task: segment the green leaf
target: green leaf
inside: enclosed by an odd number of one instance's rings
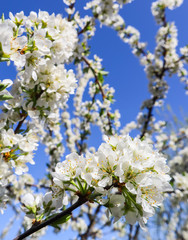
[[[1,17],[2,22],[4,22],[4,18],[5,20],[4,16],[4,12]]]
[[[81,62],[81,61],[79,58],[75,58],[74,63],[75,65]]]
[[[83,32],[90,30],[92,30],[92,27],[88,25],[85,29],[85,31]]]
[[[3,62],[11,60],[7,57],[1,57],[0,55],[0,62]]]
[[[14,98],[10,95],[5,95],[7,94],[3,95],[0,95],[0,101],[9,100],[9,99],[13,99]]]
[[[83,70],[84,73],[88,73],[88,72],[90,68],[89,67],[85,67]]]
[[[116,115],[111,113],[110,115],[110,119],[113,120],[114,120],[115,116]]]
[[[6,55],[3,51],[2,44],[0,41],[0,62],[7,61],[11,60],[8,58],[10,57],[7,53]]]
[[[58,229],[60,229],[60,225],[59,227],[58,225],[65,223],[71,218],[71,214],[68,214],[64,216],[58,220],[51,224],[50,225]],[[51,215],[49,218],[56,216],[58,214],[53,214],[55,215]]]
[[[101,108],[100,111],[99,115],[102,116],[104,114],[105,110],[105,108]]]
[[[103,71],[100,71],[100,73],[104,76],[106,76],[110,73],[106,71],[101,70]]]
[[[144,141],[145,140],[145,136],[144,136],[139,140]]]
[[[57,148],[63,145],[62,144],[61,142],[57,144]]]
[[[100,71],[97,76],[98,80],[102,85],[104,81],[103,76]]]
[[[0,84],[0,91],[2,91],[8,87],[8,84]]]
[[[126,195],[123,196],[127,196],[126,199],[126,200],[128,204],[129,208],[132,207],[132,204],[136,207],[140,215],[143,216],[143,210],[141,205],[137,203],[136,202],[136,195],[131,193],[132,192],[129,192],[124,186],[123,191]]]

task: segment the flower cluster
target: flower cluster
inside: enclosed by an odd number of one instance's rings
[[[34,164],[33,157],[33,151],[37,150],[38,144],[38,138],[35,132],[31,130],[27,132],[24,136],[20,134],[16,134],[12,129],[6,130],[1,128],[0,137],[0,163],[1,167],[0,172],[0,186],[1,190],[0,199],[0,209],[2,208],[1,212],[5,206],[5,202],[9,199],[6,195],[7,191],[6,187],[8,186],[11,187],[14,183],[14,189],[10,191],[16,195],[23,191],[19,188],[19,193],[17,191],[17,185],[20,183],[16,180],[16,176],[13,175],[13,170],[18,176],[28,171],[27,163]],[[23,189],[26,186],[22,186]],[[22,179],[22,183],[24,182]]]
[[[38,138],[36,134],[32,131],[27,132],[24,136],[20,134],[15,134],[13,130],[11,129],[10,128],[7,132],[4,128],[1,132],[0,142],[1,144],[0,148],[1,154],[1,159],[10,166],[14,168],[15,168],[15,173],[19,175],[23,173],[24,172],[28,171],[28,167],[26,166],[26,162],[31,162],[29,163],[34,164],[33,157],[33,151],[37,150],[38,142]],[[7,174],[7,171],[5,171],[4,174]],[[19,150],[19,155],[18,153]]]
[[[118,11],[122,8],[123,4],[131,3],[134,0],[93,0],[89,2],[86,5],[85,9],[92,9],[94,16],[100,20],[103,24],[108,25],[112,25],[117,24],[115,25],[122,23],[123,20],[118,13],[120,12]]]
[[[53,174],[54,178],[53,179],[54,183],[63,193],[65,198],[67,197],[64,190],[71,190],[78,194],[78,188],[83,193],[87,194],[91,193],[91,196],[95,196],[96,201],[106,206],[113,217],[117,220],[125,215],[127,222],[133,224],[138,220],[143,229],[148,217],[154,216],[154,208],[160,206],[163,200],[162,192],[171,190],[171,186],[169,183],[170,178],[168,174],[169,169],[166,164],[166,159],[151,147],[147,142],[139,140],[138,138],[132,139],[129,135],[123,136],[105,137],[106,143],[102,143],[98,150],[95,154],[88,153],[86,157],[73,153],[67,156],[65,161],[58,163]]]
[[[9,19],[0,18],[0,62],[13,62],[18,72],[14,82],[8,79],[0,81],[0,104],[0,212],[3,213],[7,203],[13,206],[16,214],[20,211],[15,203],[20,202],[20,207],[26,214],[21,227],[30,231],[35,231],[36,226],[50,219],[56,232],[71,226],[73,230],[78,231],[78,238],[102,238],[102,229],[109,228],[112,216],[114,223],[112,231],[117,231],[121,236],[125,235],[128,228],[127,224],[139,223],[142,229],[145,229],[148,218],[154,215],[156,207],[162,206],[159,216],[165,221],[168,230],[163,230],[161,234],[166,234],[166,239],[187,238],[188,228],[188,219],[185,212],[181,213],[186,203],[188,195],[188,149],[187,145],[188,129],[182,128],[169,134],[166,121],[162,121],[155,116],[154,107],[162,105],[169,88],[169,83],[166,78],[176,74],[188,89],[188,71],[184,65],[188,63],[188,46],[183,46],[178,50],[178,31],[175,23],[167,21],[166,10],[172,10],[181,5],[184,0],[155,0],[151,5],[151,12],[159,26],[156,36],[156,45],[153,52],[149,50],[146,43],[141,41],[141,34],[135,27],[128,25],[120,14],[122,7],[134,0],[89,0],[83,3],[90,16],[82,14],[77,8],[76,0],[63,0],[66,6],[67,19],[60,15],[50,14],[44,11],[32,12],[26,17],[23,12],[15,14],[9,13]],[[120,114],[118,110],[113,111],[111,105],[114,101],[114,88],[104,81],[107,74],[102,65],[102,59],[95,55],[91,56],[92,50],[89,45],[89,41],[94,35],[98,25],[97,20],[103,25],[109,26],[114,29],[122,40],[130,46],[134,55],[138,57],[145,70],[149,83],[150,98],[143,102],[142,107],[143,111],[138,113],[136,120],[129,123],[120,131],[121,136],[115,135],[120,127]],[[39,141],[46,146],[45,150],[49,157],[46,177],[36,183],[28,171],[28,163],[34,164],[33,156],[38,147]],[[89,149],[87,139],[93,130],[92,125],[99,126],[105,141],[96,151],[92,145]],[[139,239],[139,224],[134,227],[130,227],[128,235]],[[67,146],[71,152],[63,162],[59,162],[65,151],[63,136],[66,136]],[[74,106],[74,110],[67,103],[69,96],[75,92],[75,96],[71,102]],[[32,239],[38,239],[46,230],[32,234]],[[134,130],[139,136],[134,139],[127,134]],[[169,155],[169,170],[162,152]],[[40,187],[49,190],[46,194],[38,194]],[[8,223],[2,235],[9,231],[11,224]],[[71,216],[71,212],[80,206],[80,210]],[[164,197],[170,194],[168,200],[163,203]],[[158,151],[151,146],[154,142]],[[64,123],[65,131],[60,131]],[[127,221],[117,221],[123,217]]]
[[[49,144],[53,142],[55,144],[51,148],[60,143],[62,139],[60,132],[60,128],[58,124],[60,120],[60,108],[63,108],[68,99],[69,94],[73,94],[76,86],[76,79],[72,69],[68,70],[65,67],[65,63],[69,63],[72,56],[78,40],[75,26],[60,15],[50,14],[41,10],[39,13],[32,12],[26,17],[23,12],[15,14],[9,13],[9,19],[4,19],[4,16],[0,21],[0,61],[13,62],[17,69],[18,73],[14,82],[8,79],[6,79],[0,82],[0,100],[6,100],[1,108],[0,135],[0,148],[1,154],[0,158],[1,166],[0,187],[2,188],[1,193],[7,193],[6,186],[12,186],[13,172],[20,175],[28,171],[28,167],[26,163],[34,164],[33,157],[33,153],[37,148],[40,135],[44,143],[47,138],[45,130],[54,131],[54,142],[51,135]],[[4,204],[6,199],[5,194],[1,194],[0,201]],[[5,89],[12,85],[11,94]],[[30,119],[25,125],[28,115]],[[17,184],[16,178],[13,184]],[[59,152],[62,154],[62,147]],[[14,128],[14,124],[18,125]]]
[[[9,14],[10,19],[4,19],[0,21],[1,27],[2,32],[0,37],[1,47],[2,48],[1,57],[5,56],[14,62],[18,69],[30,65],[25,63],[29,61],[31,65],[35,63],[36,66],[37,62],[39,65],[50,60],[57,64],[67,62],[72,55],[77,41],[77,34],[72,24],[65,19],[64,20],[60,14],[55,17],[55,14],[49,15],[49,13],[44,11],[39,11],[38,16],[36,12],[31,12],[27,18],[23,12],[17,13],[14,17],[12,13]],[[32,69],[31,75],[35,75],[34,70],[36,69]],[[48,59],[44,58],[48,57]]]
[[[74,26],[60,15],[55,16],[54,14],[50,15],[46,12],[40,10],[39,13],[31,12],[27,18],[22,11],[14,16],[10,13],[10,19],[4,19],[0,21],[0,26],[3,31],[0,37],[1,49],[1,61],[13,61],[17,68],[18,72],[16,80],[12,87],[12,93],[14,100],[8,102],[5,107],[5,108],[10,110],[7,117],[18,114],[18,107],[21,108],[28,113],[31,118],[38,118],[47,119],[46,121],[52,122],[51,118],[55,119],[58,118],[58,108],[62,108],[68,98],[69,94],[73,93],[76,86],[76,80],[72,69],[66,70],[64,64],[69,62],[77,43],[77,33]]]
[[[160,23],[164,22],[162,20],[162,19],[164,16],[164,10],[165,8],[169,8],[171,10],[175,9],[175,8],[180,6],[183,2],[183,0],[160,0],[156,1],[152,3],[152,7],[151,9],[152,13],[155,17],[157,22]]]
[[[87,146],[85,141],[92,132],[92,124],[98,126],[103,133],[107,135],[113,135],[120,126],[120,114],[118,110],[113,111],[111,106],[114,102],[114,94],[115,90],[107,84],[105,82],[105,78],[108,74],[102,66],[102,59],[95,55],[93,60],[83,57],[84,61],[84,64],[79,63],[77,68],[77,72],[78,86],[75,93],[74,100],[74,104],[75,110],[74,115],[75,117],[71,119],[71,115],[66,111],[63,112],[62,117],[62,121],[64,122],[66,129],[67,141],[67,145],[71,152],[77,151],[77,149],[79,153],[85,153]],[[87,88],[88,84],[88,93],[90,98],[85,100],[85,92]]]
[[[37,194],[27,193],[21,197],[22,209],[28,215],[26,216],[32,219],[35,218],[36,221],[40,221],[44,216],[48,216],[57,212],[57,210],[61,208],[62,207],[62,203],[61,199],[53,198],[52,193],[53,192],[49,192],[42,196],[41,194]]]

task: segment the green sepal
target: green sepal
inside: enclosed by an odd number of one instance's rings
[[[45,212],[48,212],[50,208],[50,207],[52,204],[52,200],[50,200],[47,204],[44,202],[43,201],[43,206],[45,210]]]
[[[24,206],[29,210],[25,213],[28,214],[34,214],[35,215],[37,211],[37,207],[35,206],[30,207],[32,206]]]
[[[47,23],[42,20],[42,28],[46,28],[47,27]]]
[[[53,42],[54,40],[49,34],[47,30],[46,34],[46,38],[47,38]]]

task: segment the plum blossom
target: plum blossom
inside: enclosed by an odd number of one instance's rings
[[[172,189],[169,183],[170,177],[168,174],[169,168],[166,164],[166,160],[163,155],[153,149],[152,145],[137,138],[133,139],[129,135],[121,136],[104,137],[106,143],[102,143],[97,152],[93,154],[87,154],[86,157],[74,153],[67,156],[66,160],[57,164],[53,176],[54,185],[66,190],[67,185],[70,188],[76,184],[71,182],[79,178],[79,185],[87,183],[92,191],[93,188],[99,195],[96,199],[108,208],[112,216],[117,220],[123,216],[127,218],[130,223],[134,223],[138,220],[143,230],[148,218],[154,215],[155,211],[154,208],[161,206],[164,199],[162,193]]]

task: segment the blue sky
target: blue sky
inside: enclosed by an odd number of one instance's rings
[[[96,34],[90,42],[92,55],[96,54],[103,59],[103,65],[106,71],[109,71],[109,76],[105,79],[110,85],[114,87],[116,91],[115,96],[116,101],[113,107],[120,109],[122,126],[130,121],[134,120],[140,108],[142,102],[149,97],[147,84],[149,84],[142,67],[139,63],[138,59],[134,57],[129,46],[121,41],[116,32],[109,28],[103,26],[102,28],[98,27]],[[136,0],[131,4],[127,5],[121,12],[121,14],[124,18],[127,25],[132,25],[140,31],[141,35],[141,41],[147,41],[149,50],[153,51],[155,46],[155,37],[158,27],[155,22],[150,10],[151,4],[152,1]],[[46,10],[50,13],[64,13],[64,6],[62,0],[34,0],[30,1],[16,0],[7,0],[5,1],[1,1],[1,14],[4,13],[7,18],[10,11],[13,13],[24,11],[27,16],[30,11]],[[174,112],[178,116],[180,116],[180,108],[184,109],[186,115],[188,111],[187,96],[185,96],[184,86],[180,83],[178,78],[175,76],[167,80],[171,86],[166,100],[166,104],[170,104]],[[167,18],[171,21],[175,21],[178,28],[179,42],[179,46],[181,47],[188,44],[188,33],[187,29],[188,17],[188,1],[184,0],[184,4],[176,10],[167,12]],[[14,79],[16,73],[15,72],[14,67],[7,68],[6,64],[2,63],[0,69],[0,79],[2,80],[6,78]],[[38,169],[45,169],[45,164],[38,163],[31,168],[36,175],[40,175]],[[11,215],[10,211],[3,216],[0,216],[0,225],[6,222],[6,216]],[[60,239],[64,236],[64,239],[68,239],[68,235],[56,236],[56,240]],[[89,142],[92,144],[98,144],[97,140],[94,138]],[[43,238],[42,240],[52,239],[50,234]],[[80,1],[77,0],[77,7],[81,8]],[[46,156],[44,155],[40,156],[40,160]],[[11,239],[10,235],[7,239]]]

